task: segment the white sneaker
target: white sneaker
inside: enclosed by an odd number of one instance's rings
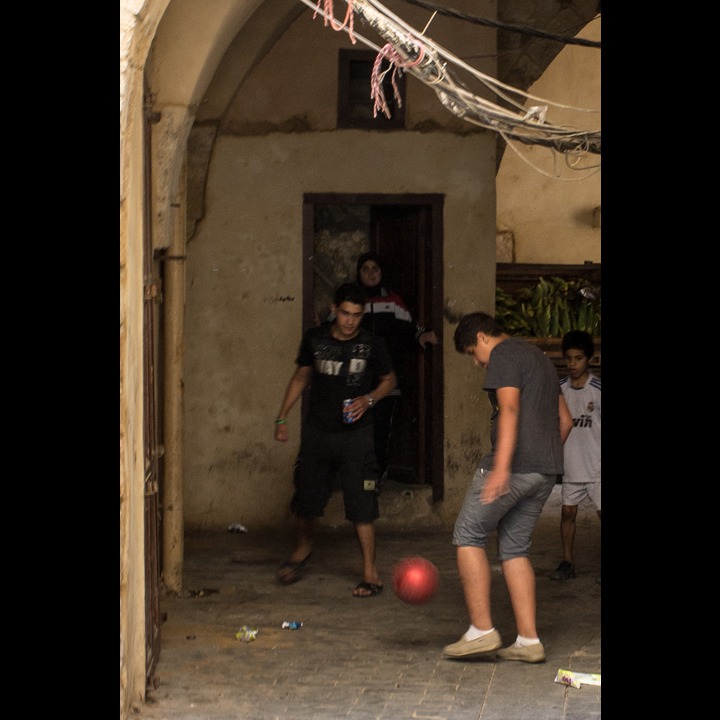
[[[461,638],[458,642],[445,646],[443,650],[444,656],[451,658],[465,658],[495,651],[502,646],[501,636],[495,629],[489,633],[472,640],[468,640]]]
[[[504,660],[515,661],[520,661],[530,663],[537,663],[546,661],[543,643],[537,643],[528,646],[520,647],[513,645],[507,648],[502,649],[497,652],[498,657]]]

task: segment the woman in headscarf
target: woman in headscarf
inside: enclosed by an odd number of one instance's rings
[[[374,417],[376,454],[382,477],[387,476],[387,466],[390,441],[398,419],[399,406],[403,384],[402,371],[402,357],[405,352],[417,350],[418,345],[424,349],[428,343],[435,346],[439,342],[434,332],[428,330],[414,321],[403,298],[395,291],[383,285],[383,260],[379,254],[367,251],[358,258],[356,270],[358,284],[366,294],[365,313],[361,324],[374,334],[384,339],[390,353],[395,371],[398,377],[398,386],[392,393],[376,404],[373,409]]]

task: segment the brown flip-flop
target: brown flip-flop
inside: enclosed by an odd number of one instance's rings
[[[276,574],[279,581],[284,584],[291,584],[301,579],[304,569],[312,554],[312,550],[303,560],[298,562],[289,560],[283,562],[279,567]]]

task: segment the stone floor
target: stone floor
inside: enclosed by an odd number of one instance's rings
[[[375,598],[357,599],[350,592],[359,580],[359,552],[350,526],[320,533],[304,579],[288,587],[278,584],[274,572],[292,544],[290,536],[220,532],[187,535],[185,543],[185,587],[182,597],[164,597],[160,608],[168,616],[162,627],[162,650],[146,703],[133,709],[138,720],[334,720],[341,717],[357,720],[587,720],[601,718],[601,687],[583,684],[578,689],[554,681],[559,669],[601,674],[600,523],[590,503],[579,508],[576,542],[577,578],[562,583],[547,578],[561,558],[559,533],[560,485],[556,485],[536,528],[531,556],[537,574],[538,628],[548,656],[546,663],[534,665],[497,660],[453,661],[442,658],[442,647],[458,639],[468,625],[450,532],[435,530],[406,532],[378,528],[378,557],[386,590]],[[421,554],[437,565],[441,580],[437,595],[424,605],[410,607],[391,592],[391,570],[400,557]],[[493,604],[494,620],[506,646],[514,641],[516,632],[500,567],[491,552],[494,573]],[[235,638],[243,626],[258,630],[253,641],[244,642]],[[298,630],[282,629],[284,620],[304,623]]]

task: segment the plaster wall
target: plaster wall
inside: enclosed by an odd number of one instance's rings
[[[185,522],[188,529],[211,529],[239,521],[249,527],[284,527],[289,520],[292,469],[299,444],[300,404],[296,405],[289,418],[291,438],[287,445],[274,442],[272,424],[292,371],[302,332],[302,193],[444,193],[446,307],[453,313],[493,307],[494,279],[494,136],[477,133],[464,137],[442,133],[372,133],[354,130],[333,133],[272,134],[261,138],[219,136],[209,169],[205,216],[187,249],[186,359],[185,378]],[[452,505],[466,484],[477,445],[467,445],[475,427],[487,427],[487,401],[474,404],[468,385],[480,387],[481,376],[452,348],[453,323],[442,327],[445,364],[446,442],[449,467],[447,492]]]
[[[142,79],[146,70],[161,123],[153,129],[154,246],[169,245],[173,227],[166,219],[181,176],[190,124],[204,112],[211,136],[222,123],[223,131],[211,157],[223,156],[220,165],[209,170],[207,198],[202,197],[198,234],[188,244],[188,326],[199,330],[188,342],[188,397],[192,402],[185,429],[188,527],[208,527],[236,520],[279,526],[284,522],[297,438],[281,449],[272,440],[272,419],[289,376],[300,335],[300,207],[302,192],[440,192],[445,194],[445,323],[441,330],[444,344],[446,499],[428,520],[451,525],[478,455],[486,448],[487,404],[480,371],[451,348],[456,315],[475,309],[490,309],[494,293],[495,211],[495,140],[442,110],[434,91],[408,76],[408,128],[418,132],[391,133],[398,144],[371,147],[359,132],[330,133],[336,102],[333,74],[337,47],[353,47],[347,36],[304,17],[315,33],[305,46],[293,25],[277,46],[290,74],[281,77],[288,104],[272,103],[260,116],[252,110],[252,84],[281,98],[273,89],[278,81],[263,58],[276,37],[256,40],[257,57],[248,55],[240,77],[250,79],[227,114],[223,113],[237,84],[221,71],[234,63],[225,50],[250,45],[237,31],[272,26],[272,14],[282,14],[278,27],[292,15],[293,0],[217,0],[199,4],[192,0],[121,0],[120,153],[120,717],[124,720],[145,692],[142,392],[143,219],[145,199],[143,191]],[[484,41],[489,30],[436,16],[427,34],[469,62],[495,77],[495,49]],[[599,262],[599,231],[596,256],[552,253],[554,245],[565,243],[566,228],[532,246],[524,217],[508,216],[507,225],[518,232],[518,262]],[[523,206],[526,194],[542,192],[522,184],[533,172],[523,163],[516,175],[498,179],[499,195],[516,186],[514,201]],[[400,0],[384,3],[422,31],[429,14]],[[455,6],[477,15],[496,17],[497,1],[456,0]],[[354,157],[369,154],[361,175],[355,174]],[[531,90],[560,100],[553,88],[543,89],[540,83]],[[212,86],[220,89],[211,104],[203,94]],[[212,355],[228,358],[233,365],[224,368]],[[260,514],[257,506],[270,508],[271,516]],[[600,52],[579,48],[582,57]],[[497,202],[499,216],[510,206]],[[304,130],[304,135],[282,134],[294,130]]]
[[[142,327],[142,217],[128,209],[142,200],[142,142],[136,139],[127,146],[133,150],[127,160],[125,195],[121,200],[120,291],[120,468],[120,623],[133,630],[121,637],[120,654],[120,674],[121,702],[127,703],[139,699],[144,691],[144,666],[132,661],[143,656],[145,646],[144,627],[144,566],[130,561],[134,553],[144,554],[144,525],[143,482],[144,474],[143,429],[142,333],[134,333],[133,328]],[[142,130],[141,105],[135,105],[129,138]]]
[[[307,9],[293,23],[244,80],[241,88],[222,119],[221,131],[237,134],[264,134],[278,128],[288,131],[336,131],[337,121],[338,49],[343,48],[377,52],[359,39],[354,45],[346,33],[324,25],[321,14],[313,19],[313,10]],[[427,35],[454,55],[468,61],[481,72],[492,74],[495,69],[495,36],[492,29],[438,15],[429,24]],[[429,131],[440,128],[463,134],[477,132],[478,128],[456,117],[441,104],[436,91],[408,72],[405,76],[407,94],[405,128]],[[399,14],[420,35],[432,13],[399,0],[382,3]],[[488,90],[480,81],[450,62],[448,67],[455,77],[464,80],[467,90],[486,98],[490,97]],[[380,48],[387,41],[361,19],[355,19],[354,31]],[[460,7],[466,6],[469,12],[481,12],[482,4],[460,0]],[[342,4],[336,3],[335,14],[340,15]],[[230,73],[233,69],[220,67],[219,73]],[[487,8],[488,17],[494,15],[494,9]],[[241,56],[233,54],[237,62],[242,62]]]
[[[550,263],[581,264],[587,261],[601,263],[601,230],[599,221],[601,200],[601,172],[590,167],[600,164],[600,155],[587,155],[571,170],[572,158],[554,157],[548,149],[538,146],[520,146],[518,152],[541,171],[535,170],[508,147],[505,151],[497,176],[497,226],[500,233],[511,232],[514,242],[514,261],[520,263]],[[527,91],[532,95],[575,107],[600,110],[600,82],[601,78],[600,49],[569,44],[558,55],[540,79]],[[601,126],[600,113],[584,113],[550,107],[546,121],[556,125],[568,125],[583,130],[598,130]],[[589,23],[576,37],[600,41],[600,18]],[[540,105],[541,101],[531,100],[525,105]]]
[[[292,471],[299,444],[300,403],[292,410],[290,443],[275,443],[272,423],[292,372],[302,330],[302,201],[304,193],[438,193],[444,195],[444,267],[449,323],[437,330],[444,335],[444,361],[449,369],[457,365],[452,340],[456,313],[479,309],[493,310],[495,259],[495,135],[463,122],[442,107],[434,91],[415,77],[407,76],[406,131],[336,130],[338,49],[354,47],[346,33],[333,31],[309,10],[299,15],[256,63],[250,62],[232,102],[219,120],[207,167],[206,184],[190,181],[202,194],[202,201],[190,196],[189,205],[203,210],[187,249],[187,276],[185,392],[184,517],[187,529],[210,529],[236,522],[252,527],[288,527]],[[445,417],[449,469],[446,479],[446,502],[432,509],[432,520],[450,525],[480,449],[471,427],[486,426],[487,402],[483,396],[477,407],[467,405],[467,382],[480,382],[480,376],[446,374]],[[481,56],[479,67],[491,74],[494,63],[494,34],[488,29],[438,16],[431,22],[432,38],[459,57]],[[421,32],[430,16],[402,3],[402,17]],[[355,22],[355,30],[380,45],[385,43],[366,24]],[[222,62],[213,81],[215,88],[227,86],[220,76],[238,71]],[[328,508],[327,523],[337,525],[339,508]],[[240,60],[239,43],[232,43],[232,57]]]

